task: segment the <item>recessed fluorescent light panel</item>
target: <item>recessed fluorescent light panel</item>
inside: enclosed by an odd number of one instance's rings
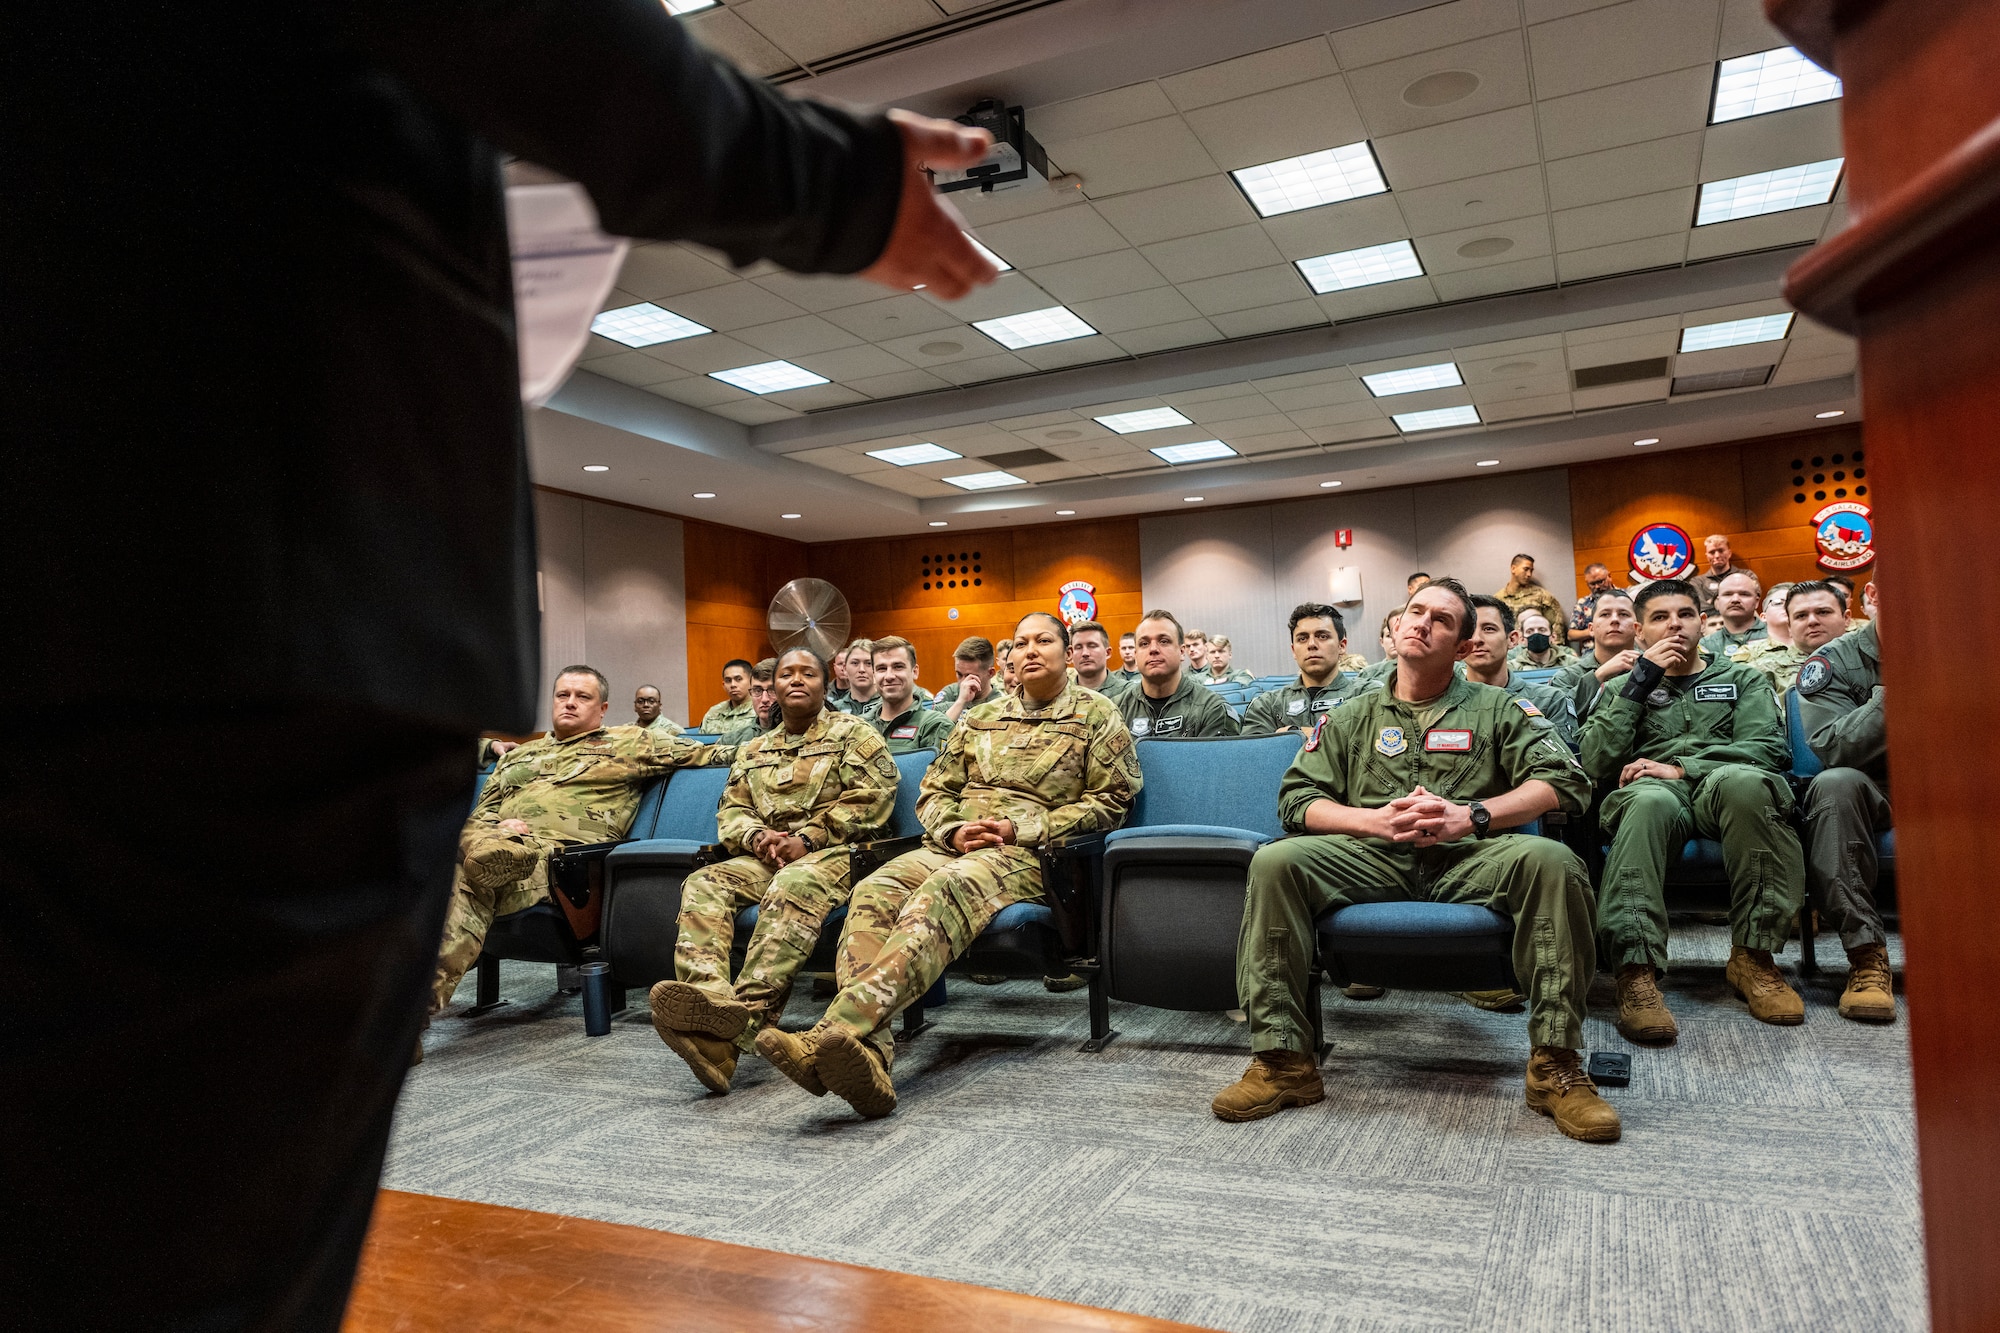
[[[1462,406],[1399,414],[1393,417],[1394,422],[1402,431],[1411,433],[1477,424],[1481,421],[1475,406]]]
[[[649,302],[600,312],[591,324],[591,332],[631,347],[639,348],[709,333],[710,329]]]
[[[1120,435],[1192,424],[1188,418],[1168,406],[1109,415],[1092,418],[1099,424]]]
[[[973,248],[996,267],[1001,272],[1013,271],[1014,267],[969,233],[964,233]]]
[[[1777,314],[1689,327],[1683,330],[1678,350],[1683,353],[1780,340],[1787,336],[1793,317],[1791,311]]]
[[[1094,335],[1097,331],[1062,305],[974,323],[974,327],[1009,349],[1018,349]]]
[[[1712,182],[1702,185],[1695,225],[1700,226],[1827,203],[1837,186],[1844,160],[1837,158]]]
[[[1710,123],[1719,123],[1838,98],[1842,95],[1841,80],[1809,61],[1795,48],[1783,47],[1719,62]]]
[[[1149,450],[1166,462],[1174,465],[1238,456],[1236,450],[1220,440],[1208,440],[1193,443],[1156,447]]]
[[[1237,170],[1230,173],[1260,215],[1266,217],[1387,191],[1388,186],[1366,140],[1330,149]]]
[[[944,478],[948,483],[965,490],[973,491],[1028,484],[1024,479],[1004,471],[989,471]]]
[[[901,467],[960,459],[962,455],[927,442],[914,445],[867,452],[867,456]]]
[[[1463,380],[1454,362],[1363,375],[1362,381],[1376,397],[1381,397],[1461,385]]]
[[[780,360],[710,373],[710,377],[756,394],[765,394],[829,383],[828,379],[806,370],[787,361]]]
[[[1316,293],[1320,294],[1420,276],[1424,271],[1409,241],[1400,240],[1391,243],[1329,254],[1296,261],[1296,266]]]
[[[662,0],[669,14],[680,15],[701,11],[716,6],[721,0]]]

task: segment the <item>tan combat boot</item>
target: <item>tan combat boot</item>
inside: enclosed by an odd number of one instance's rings
[[[1753,1017],[1773,1025],[1799,1025],[1805,1020],[1803,1000],[1784,980],[1769,951],[1733,946],[1725,973],[1728,984],[1747,1004]]]
[[[827,1090],[815,1069],[819,1031],[815,1029],[796,1034],[785,1032],[774,1026],[766,1026],[757,1033],[754,1043],[759,1054],[799,1086],[815,1096],[824,1096]]]
[[[1288,1107],[1314,1104],[1324,1100],[1324,1086],[1316,1063],[1311,1055],[1287,1050],[1257,1052],[1243,1077],[1213,1098],[1211,1109],[1217,1118],[1231,1122],[1244,1122],[1266,1117]]]
[[[1584,1070],[1577,1050],[1552,1046],[1536,1046],[1526,1069],[1526,1103],[1530,1108],[1552,1118],[1564,1135],[1583,1142],[1605,1143],[1619,1140],[1622,1129],[1617,1111],[1598,1094],[1594,1083]]]
[[[720,1000],[691,984],[674,980],[664,980],[654,984],[649,993],[650,1008],[655,1027],[664,1037],[668,1029],[699,1033],[729,1041],[738,1036],[748,1024],[750,1013],[748,1007],[732,999]]]
[[[655,1027],[664,1043],[684,1060],[700,1082],[713,1093],[727,1095],[738,1060],[738,1051],[732,1042],[697,1032],[673,1029],[660,1025],[656,1018]]]
[[[1881,1023],[1895,1022],[1896,1013],[1891,971],[1885,945],[1877,943],[1864,945],[1849,951],[1850,975],[1839,1001],[1839,1013],[1850,1020]]]
[[[1343,995],[1347,998],[1357,1000],[1372,1000],[1382,998],[1386,993],[1386,988],[1359,983],[1354,983],[1343,988]]]
[[[815,1069],[827,1090],[847,1101],[854,1110],[866,1118],[881,1118],[893,1112],[897,1102],[894,1086],[877,1050],[844,1028],[828,1027],[822,1031],[818,1041]]]
[[[1617,1030],[1629,1040],[1643,1044],[1671,1044],[1677,1040],[1678,1030],[1676,1021],[1666,1005],[1657,985],[1656,971],[1651,964],[1637,963],[1619,967],[1616,977],[1618,1008]]]
[[[1494,990],[1457,993],[1457,997],[1474,1007],[1489,1012],[1511,1014],[1523,1012],[1526,1007],[1526,997],[1519,992],[1510,988]]]

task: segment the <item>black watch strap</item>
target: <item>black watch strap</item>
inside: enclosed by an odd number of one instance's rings
[[[1486,839],[1490,834],[1490,814],[1482,802],[1475,800],[1468,803],[1475,839]]]

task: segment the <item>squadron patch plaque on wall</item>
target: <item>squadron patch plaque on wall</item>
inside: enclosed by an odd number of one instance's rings
[[[1059,612],[1067,624],[1073,625],[1097,619],[1098,606],[1094,584],[1081,580],[1064,583],[1059,590]]]
[[[1819,564],[1830,571],[1846,571],[1865,566],[1874,560],[1872,520],[1870,506],[1858,502],[1846,501],[1827,505],[1814,515],[1815,541]]]
[[[1633,572],[1650,581],[1680,577],[1694,564],[1692,538],[1683,528],[1671,523],[1654,523],[1643,528],[1634,535],[1628,549],[1628,564]]]

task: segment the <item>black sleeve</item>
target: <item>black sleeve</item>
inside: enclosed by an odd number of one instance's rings
[[[582,182],[590,192],[607,232],[640,238],[692,240],[725,250],[739,266],[762,257],[800,272],[854,272],[875,262],[887,240],[905,180],[900,134],[887,119],[789,98],[701,48],[657,0],[347,0],[340,8],[352,41],[502,149]]]

